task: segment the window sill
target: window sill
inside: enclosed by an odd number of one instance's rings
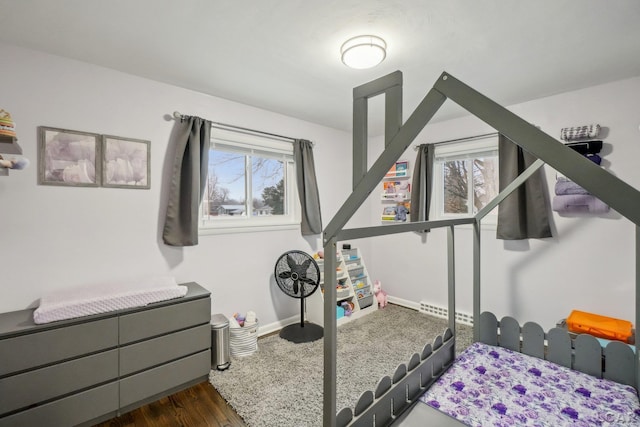
[[[273,224],[231,225],[231,224],[211,226],[199,228],[198,232],[199,236],[210,235],[228,234],[261,232],[292,230],[300,230],[300,222],[297,223]]]

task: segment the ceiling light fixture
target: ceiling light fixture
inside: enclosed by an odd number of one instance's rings
[[[365,69],[374,67],[383,61],[386,56],[386,43],[382,38],[371,35],[362,35],[350,39],[343,43],[341,47],[341,56],[342,62],[350,68],[359,69]]]

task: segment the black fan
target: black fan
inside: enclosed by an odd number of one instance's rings
[[[304,252],[296,250],[292,250],[287,252],[280,256],[276,263],[274,275],[276,282],[281,290],[286,294],[295,298],[300,298],[301,304],[301,313],[300,324],[295,324],[289,325],[282,329],[279,336],[294,343],[301,343],[314,341],[323,337],[323,328],[312,323],[305,323],[304,316],[304,299],[316,291],[319,285],[320,279],[320,269],[314,259],[308,254]]]

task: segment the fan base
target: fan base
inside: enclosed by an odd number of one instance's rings
[[[323,328],[313,323],[305,323],[303,327],[300,323],[285,326],[280,332],[280,337],[294,343],[303,343],[315,341],[323,337]]]

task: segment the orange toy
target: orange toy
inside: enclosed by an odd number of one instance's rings
[[[613,340],[618,340],[628,342],[633,335],[633,325],[628,321],[599,315],[575,310],[573,310],[567,320],[567,324],[569,331],[577,333],[586,333],[601,338]]]

